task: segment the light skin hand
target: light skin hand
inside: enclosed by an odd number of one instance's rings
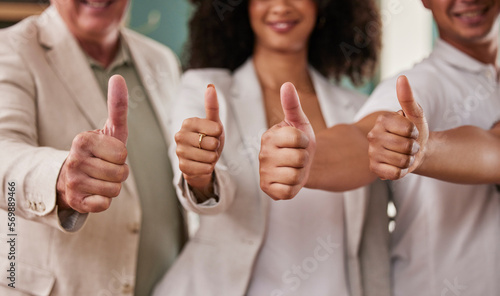
[[[282,106],[285,117],[283,121],[272,127],[263,134],[261,141],[261,148],[259,156],[260,166],[260,185],[262,190],[274,200],[284,200],[293,198],[306,183],[309,177],[312,162],[316,148],[316,144],[315,135],[308,119],[302,110],[296,90],[292,83],[288,82],[282,85],[280,92]]]
[[[408,80],[405,76],[399,76],[396,87],[398,100],[403,110],[396,112],[385,112],[378,117],[374,126],[368,134],[369,147],[370,169],[382,179],[397,180],[414,171],[419,168],[424,161],[429,134],[429,130],[427,122],[422,109],[414,99]]]
[[[176,133],[175,140],[177,145],[176,152],[179,159],[179,167],[183,174],[184,178],[191,188],[196,197],[199,202],[203,202],[211,197],[218,198],[214,196],[213,179],[213,174],[215,166],[223,150],[225,138],[224,129],[219,116],[219,108],[216,91],[214,86],[209,84],[205,92],[205,108],[206,118],[189,118],[183,121],[180,131]],[[206,135],[202,139],[199,144],[200,134]],[[198,146],[200,143],[201,149]]]
[[[57,204],[60,210],[72,209],[80,213],[100,212],[109,208],[113,198],[119,195],[121,188],[121,183],[127,179],[129,172],[129,167],[125,163],[127,155],[126,143],[128,135],[127,119],[128,105],[128,93],[125,81],[121,76],[115,75],[109,79],[108,104],[108,119],[103,129],[99,130],[80,133],[74,139],[69,154],[62,167],[59,174],[56,187],[57,191]]]

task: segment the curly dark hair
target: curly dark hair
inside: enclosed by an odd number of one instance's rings
[[[376,66],[381,45],[381,23],[379,13],[374,0],[314,0],[318,8],[317,23],[309,39],[308,58],[310,64],[326,77],[332,77],[338,80],[344,75],[350,78],[354,84],[361,84],[364,78],[372,75]],[[225,68],[233,71],[247,60],[251,56],[254,49],[254,34],[250,25],[248,6],[249,0],[190,0],[196,6],[189,24],[190,31],[187,46],[187,69],[204,68]]]

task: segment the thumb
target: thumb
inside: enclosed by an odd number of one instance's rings
[[[281,102],[285,118],[284,117],[284,121],[288,124],[294,127],[298,127],[309,124],[309,121],[302,109],[298,95],[296,90],[293,84],[289,82],[285,82],[281,87],[280,92]]]
[[[216,90],[213,84],[209,84],[205,92],[205,107],[206,119],[216,122],[220,122],[219,113],[219,107]]]
[[[127,118],[128,108],[128,92],[125,80],[121,75],[115,75],[110,78],[108,86],[108,97],[107,101],[108,105],[108,118],[105,126],[103,130],[103,133],[114,137],[126,144],[128,136]]]
[[[408,80],[406,76],[400,75],[397,80],[396,90],[399,103],[406,117],[411,121],[416,124],[418,124],[425,120],[423,111],[421,107],[415,100],[413,96],[411,88]]]

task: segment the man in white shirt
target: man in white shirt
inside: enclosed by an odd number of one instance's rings
[[[411,172],[416,172],[393,184],[394,199],[398,212],[392,239],[392,274],[394,295],[499,295],[500,247],[500,195],[492,184],[500,182],[499,126],[492,127],[500,118],[500,97],[496,59],[498,48],[498,15],[500,11],[500,1],[451,1],[423,0],[424,6],[432,11],[440,33],[434,52],[426,59],[405,73],[413,87],[413,96],[406,79],[400,78],[396,95],[396,77],[380,84],[357,116],[358,122],[352,125],[338,125],[323,133],[316,135],[317,148],[309,179],[285,185],[293,189],[303,186],[334,190],[343,190],[369,183],[377,177],[373,172],[385,178],[397,179]],[[290,199],[293,195],[274,192],[269,184],[282,183],[284,176],[266,174],[267,179],[261,179],[262,189],[275,199]],[[263,144],[278,150],[291,138],[289,133],[275,129],[267,132],[276,134],[271,141]],[[270,160],[261,163],[261,170],[269,171],[279,167]],[[413,97],[422,107],[424,114],[413,101]],[[302,136],[303,131],[296,129],[292,132]],[[306,134],[311,142],[316,136]],[[370,131],[370,143],[365,139]],[[458,185],[450,182],[477,185]],[[405,112],[395,113],[402,107]],[[300,174],[302,169],[298,168],[295,173]]]

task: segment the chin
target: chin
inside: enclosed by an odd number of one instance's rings
[[[95,21],[86,21],[85,24],[81,24],[80,27],[81,31],[85,32],[87,35],[91,36],[95,36],[106,35],[110,33],[108,32],[118,31],[120,27],[116,24],[115,23],[111,23],[108,21],[100,19],[99,19]]]

